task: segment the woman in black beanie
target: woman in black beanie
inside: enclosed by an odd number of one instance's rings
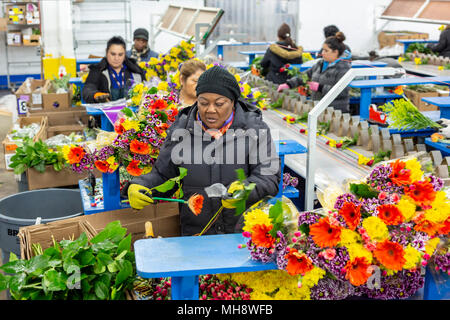
[[[202,213],[196,217],[185,205],[180,207],[181,232],[183,236],[200,233],[221,206],[221,198],[208,198],[205,188],[217,183],[223,184],[227,189],[240,187],[237,182],[236,169],[243,169],[247,177],[246,183],[256,184],[246,203],[247,208],[266,196],[275,196],[278,192],[278,186],[281,176],[280,165],[268,126],[263,122],[260,110],[240,99],[241,91],[235,77],[223,68],[217,66],[209,69],[200,76],[196,87],[197,101],[194,105],[182,109],[178,115],[176,120],[167,131],[167,136],[152,170],[149,174],[133,179],[128,189],[129,204],[137,210],[153,202],[151,196],[171,196],[175,190],[164,193],[153,192],[149,197],[141,193],[179,175],[179,167],[187,168],[187,175],[183,180],[184,200],[196,193],[204,196]],[[234,233],[239,217],[235,215],[235,209],[228,204],[219,217],[205,234]]]

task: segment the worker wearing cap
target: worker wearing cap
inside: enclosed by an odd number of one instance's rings
[[[151,57],[158,58],[159,54],[156,52],[151,50],[148,46],[149,34],[147,30],[142,28],[139,28],[135,30],[133,35],[134,43],[131,49],[125,54],[129,57],[136,59],[138,63],[141,62],[145,62],[149,61]]]

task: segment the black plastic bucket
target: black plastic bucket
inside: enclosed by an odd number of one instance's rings
[[[37,218],[41,218],[40,223],[45,223],[74,217],[82,215],[83,209],[79,190],[67,189],[45,189],[22,192],[6,197],[0,200],[0,248],[2,252],[2,260],[3,264],[9,261],[10,252],[15,253],[20,259],[20,242],[17,236],[20,227],[32,225],[36,224]]]

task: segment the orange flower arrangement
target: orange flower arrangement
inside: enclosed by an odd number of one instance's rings
[[[450,217],[448,217],[443,223],[439,225],[438,233],[442,235],[448,235],[446,234],[450,233]]]
[[[346,274],[345,278],[350,281],[351,285],[358,286],[365,284],[370,276],[370,273],[368,272],[368,268],[370,265],[366,257],[357,257],[352,260],[348,261],[345,267]]]
[[[397,185],[408,185],[411,181],[410,177],[410,173],[411,173],[409,169],[405,169],[406,164],[403,161],[397,160],[396,161],[390,164],[392,171],[391,175],[389,177],[393,183],[394,182]]]
[[[436,193],[432,184],[428,181],[417,181],[408,187],[404,188],[406,195],[413,199],[416,204],[422,207],[431,205],[435,199]]]
[[[415,226],[414,227],[415,230],[427,233],[430,237],[434,236],[440,229],[441,225],[435,223],[424,219],[419,220],[421,221],[417,221]]]
[[[355,230],[358,225],[360,221],[361,215],[360,211],[361,205],[357,206],[354,203],[346,202],[339,211],[339,213],[344,219],[347,225],[351,230]]]
[[[385,204],[387,205],[380,205],[378,208],[378,217],[387,225],[397,225],[403,222],[404,218],[399,209],[395,205],[389,204]]]
[[[144,155],[149,154],[150,150],[149,144],[142,142],[139,141],[135,139],[131,141],[130,146],[130,151],[134,153]]]
[[[75,164],[80,162],[83,157],[84,157],[85,153],[84,149],[81,147],[76,147],[76,146],[71,148],[67,156],[68,160],[70,164]]]
[[[269,233],[273,226],[272,225],[268,226],[263,224],[258,224],[253,226],[252,230],[252,234],[251,238],[254,244],[261,247],[270,248],[272,247],[275,241],[275,237],[274,239]]]
[[[109,165],[107,161],[98,160],[94,162],[95,165],[98,170],[103,173],[107,173],[109,169]]]
[[[318,246],[323,247],[332,247],[336,245],[340,240],[341,228],[335,226],[331,224],[328,217],[322,218],[316,223],[310,226],[310,231],[309,233],[312,237],[314,241]]]
[[[168,107],[168,103],[164,100],[163,99],[160,99],[152,101],[150,105],[149,104],[150,109],[155,109],[160,110],[164,109]]]
[[[406,261],[404,254],[404,250],[402,246],[398,243],[392,242],[388,240],[384,240],[383,242],[379,242],[376,246],[376,248],[373,253],[377,260],[384,266],[389,269],[400,271],[403,267]]]
[[[140,161],[136,160],[132,160],[129,164],[126,169],[129,174],[135,176],[139,176],[142,174],[143,170],[144,169],[139,168]]]
[[[203,196],[198,194],[193,194],[188,200],[188,206],[192,212],[196,215],[198,215],[201,213],[203,205],[204,198]]]
[[[314,268],[314,266],[312,262],[307,256],[307,255],[303,253],[299,253],[297,249],[291,248],[288,254],[285,255],[285,257],[288,261],[287,265],[286,270],[289,274],[294,276],[299,274],[303,275]]]

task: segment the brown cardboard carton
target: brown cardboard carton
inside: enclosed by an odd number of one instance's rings
[[[63,134],[68,135],[74,132],[78,133],[82,133],[84,128],[87,126],[89,117],[87,113],[85,108],[81,107],[72,107],[66,111],[45,112],[41,113],[30,113],[30,115],[37,116],[44,116],[48,117],[47,136],[49,138],[59,134]]]
[[[26,6],[24,5],[19,5],[13,4],[15,5],[7,5],[6,8],[6,13],[5,15],[8,19],[8,24],[19,24],[21,25],[26,24]]]
[[[6,31],[8,30],[7,26],[8,20],[7,18],[0,18],[0,31]]]
[[[47,139],[47,133],[48,117],[38,116],[39,117],[18,118],[16,123],[18,123],[21,128],[28,125],[32,123],[40,123],[40,128],[37,134],[33,137],[33,141],[38,141],[39,139],[43,140]],[[11,140],[6,136],[2,143],[4,149],[5,159],[5,165],[7,170],[13,170],[10,166],[9,168],[10,158],[15,154],[15,150],[18,148],[17,142]],[[12,126],[8,133],[8,134],[12,131]]]
[[[431,105],[422,100],[422,98],[427,97],[438,97],[440,93],[436,92],[419,92],[414,90],[408,89],[404,89],[404,92],[407,98],[421,111],[434,111],[438,110],[438,107],[434,105]]]
[[[72,106],[71,99],[72,101],[72,84],[69,85],[68,93],[54,93],[55,91],[52,86],[51,81],[47,81],[44,86],[42,90],[42,94],[43,110],[44,112],[49,111],[69,110]]]
[[[33,168],[27,170],[26,172],[28,184],[28,190],[32,190],[48,188],[68,186],[73,186],[78,185],[79,180],[85,179],[89,175],[85,174],[81,174],[73,172],[70,168],[64,168],[58,172],[54,170],[53,166],[48,165],[43,173],[40,172]],[[101,178],[101,174],[98,170],[94,170],[94,174],[97,178]]]
[[[40,45],[41,37],[40,35],[23,35],[22,38],[24,47],[25,46],[38,46]]]
[[[383,31],[378,34],[378,38],[380,49],[384,47],[391,46],[398,44],[396,41],[399,39],[428,39],[429,35],[428,33],[413,32],[407,31]]]
[[[7,45],[10,46],[22,46],[22,35],[21,31],[16,31],[12,30],[7,32]]]
[[[33,79],[31,81],[30,88],[31,92],[27,92],[26,82],[22,83],[22,85],[17,89],[15,93],[18,103],[18,112],[19,116],[26,116],[27,112],[35,109],[42,110],[42,89],[46,84],[47,80],[43,80]]]

